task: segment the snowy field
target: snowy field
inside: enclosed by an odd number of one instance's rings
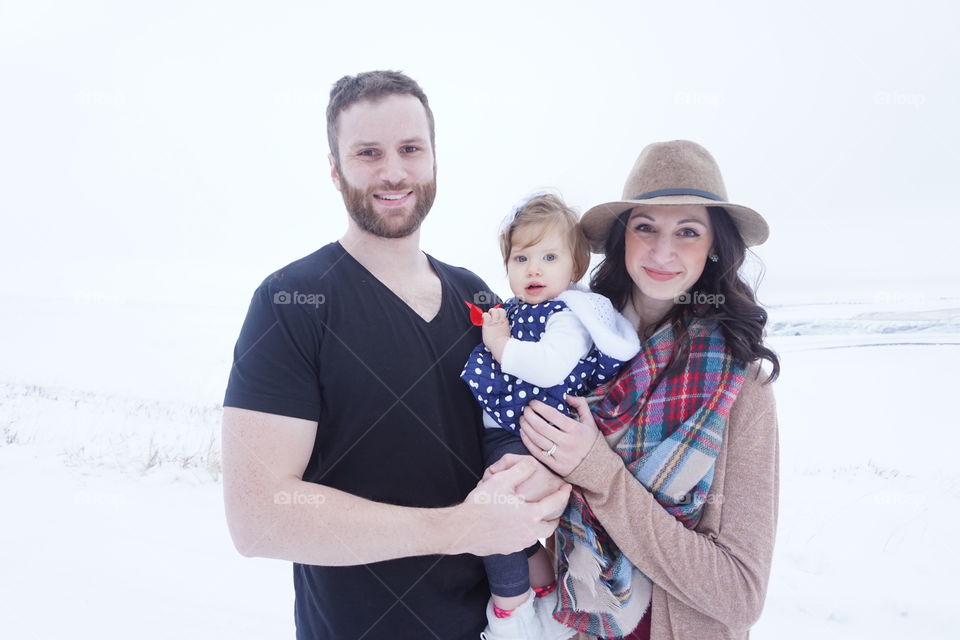
[[[0,527],[0,637],[13,639],[82,638],[293,638],[293,592],[290,563],[241,557],[233,549],[225,524],[221,496],[219,449],[220,402],[244,309],[19,298],[0,298],[0,479],[5,527]],[[960,473],[948,441],[960,423],[949,403],[960,387],[960,347],[960,298],[926,297],[771,306],[770,342],[782,357],[783,375],[776,385],[781,437],[781,508],[776,554],[765,613],[753,631],[754,638],[957,638],[960,617],[949,593],[960,568],[960,555],[948,550],[960,536]]]

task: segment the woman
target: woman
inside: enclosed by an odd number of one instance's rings
[[[559,592],[551,598],[555,619],[581,632],[581,637],[678,638],[745,638],[761,613],[769,575],[776,525],[778,493],[778,439],[774,399],[769,383],[779,375],[779,358],[761,342],[768,314],[756,304],[753,290],[737,275],[747,247],[764,242],[769,232],[765,220],[753,210],[728,202],[718,165],[704,148],[687,140],[653,144],[644,149],[626,182],[623,199],[593,207],[580,222],[595,252],[607,254],[592,276],[591,289],[609,298],[636,327],[644,344],[642,352],[614,379],[597,390],[595,400],[569,399],[580,417],[577,421],[542,403],[531,403],[520,422],[523,441],[539,460],[576,487],[557,532]],[[760,360],[769,360],[771,373],[761,373]]]

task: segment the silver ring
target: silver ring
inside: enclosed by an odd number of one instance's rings
[[[549,457],[549,456],[553,456],[556,451],[557,451],[558,447],[556,443],[553,443],[551,448],[548,450],[542,450],[542,454]]]

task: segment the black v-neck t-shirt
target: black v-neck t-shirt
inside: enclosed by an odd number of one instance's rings
[[[302,480],[326,485],[374,501],[406,506],[443,507],[460,503],[482,477],[482,426],[480,410],[459,375],[469,354],[481,340],[481,330],[471,324],[464,300],[484,304],[492,297],[483,281],[468,270],[454,267],[427,256],[443,287],[439,313],[428,323],[335,242],[269,276],[254,293],[237,345],[223,405],[318,421],[316,441]],[[488,589],[481,559],[467,554],[455,556],[419,556],[356,566],[328,567],[294,563],[295,617],[298,640],[330,639],[477,638],[484,627]]]

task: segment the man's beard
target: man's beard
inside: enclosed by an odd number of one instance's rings
[[[353,186],[340,175],[341,191],[345,206],[351,217],[362,230],[383,238],[404,238],[415,232],[430,211],[436,195],[436,181],[435,177],[428,183],[414,185],[412,188],[406,185],[397,186],[386,184],[375,189],[363,190]],[[415,198],[415,205],[411,213],[399,220],[391,220],[385,216],[378,215],[374,210],[373,195],[374,191],[405,191],[412,190]]]

